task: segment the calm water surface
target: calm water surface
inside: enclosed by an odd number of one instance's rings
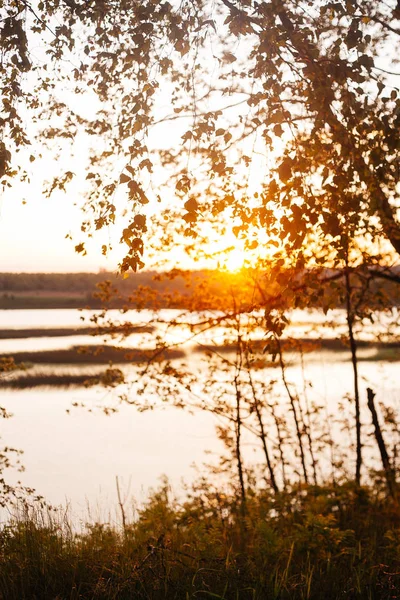
[[[222,448],[214,432],[216,418],[199,410],[193,415],[178,409],[165,408],[141,413],[127,405],[120,406],[116,414],[107,417],[100,408],[110,403],[110,396],[102,389],[39,389],[19,391],[0,390],[0,404],[14,414],[13,418],[1,422],[2,445],[10,445],[24,450],[23,462],[26,469],[22,474],[10,473],[7,481],[16,481],[19,477],[25,485],[32,486],[54,504],[69,502],[75,514],[86,515],[88,505],[101,516],[116,503],[116,475],[120,478],[123,491],[132,495],[139,501],[144,499],[149,488],[158,485],[160,476],[166,473],[177,490],[182,478],[192,482],[197,476],[192,464],[211,460],[205,451],[219,452]],[[352,388],[352,375],[348,353],[316,352],[306,360],[306,379],[313,383],[308,392],[310,399],[320,403],[332,416],[338,409],[338,403]],[[12,311],[0,311],[0,328],[68,327],[81,325],[81,312],[74,310],[16,310]],[[398,409],[400,402],[398,382],[400,362],[360,362],[361,388],[364,395],[367,384],[377,391],[377,399]],[[0,340],[0,353],[24,350],[54,349],[89,343],[92,338],[98,344],[99,339],[86,336],[13,340]],[[304,335],[312,331],[321,334],[320,323],[323,318],[320,313],[298,312],[292,330]],[[298,363],[288,366],[287,377],[299,390],[304,386],[303,374]],[[190,369],[201,377],[204,372],[201,356],[188,353],[187,361]],[[151,313],[137,314],[130,310],[130,314],[118,318],[138,323],[151,318]],[[245,461],[257,461],[258,455],[250,441],[244,445]],[[278,369],[266,368],[261,373],[266,380],[279,377]],[[140,339],[136,333],[127,345],[136,345]],[[336,322],[343,323],[343,314],[339,311],[335,318]],[[331,327],[327,335],[337,335],[338,327]],[[86,408],[72,408],[73,403],[85,403]],[[370,417],[365,414],[364,419],[367,424]],[[343,437],[343,443],[348,444],[350,440]],[[87,317],[94,311],[85,311]]]

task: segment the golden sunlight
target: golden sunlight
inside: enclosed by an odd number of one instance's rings
[[[226,251],[226,253],[222,260],[222,266],[228,270],[233,272],[238,271],[244,266],[245,258],[245,254],[243,250],[233,247]]]

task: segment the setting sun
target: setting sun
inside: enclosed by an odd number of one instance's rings
[[[243,251],[237,248],[233,248],[228,250],[223,260],[223,265],[227,270],[232,271],[236,271],[240,270],[243,266],[245,261],[245,256]]]

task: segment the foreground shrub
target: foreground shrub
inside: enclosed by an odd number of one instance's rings
[[[310,599],[369,598],[386,599],[399,597],[396,590],[400,589],[399,556],[400,508],[395,502],[390,503],[371,489],[358,490],[351,486],[296,489],[275,498],[266,493],[249,494],[244,522],[236,499],[211,490],[197,492],[182,505],[170,500],[167,485],[153,495],[139,512],[135,522],[118,529],[107,524],[88,525],[82,533],[74,532],[66,520],[59,522],[51,512],[29,511],[2,528],[1,537],[0,595],[3,600],[41,599],[169,599],[207,598],[242,599]]]

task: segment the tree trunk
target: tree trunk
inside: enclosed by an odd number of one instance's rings
[[[374,402],[375,394],[371,388],[367,388],[368,403],[368,407],[371,413],[375,437],[380,452],[383,468],[384,469],[389,493],[393,498],[396,496],[396,487],[395,474],[390,462],[389,456],[387,451],[379,421]]]
[[[303,445],[302,434],[300,426],[299,420],[295,403],[295,399],[290,390],[290,388],[286,378],[285,369],[285,365],[283,360],[282,349],[280,341],[277,337],[275,337],[277,345],[279,360],[281,369],[282,379],[289,398],[291,407],[293,414],[300,453],[302,467],[305,483],[308,484],[308,476],[305,458],[305,454]]]
[[[361,432],[360,407],[360,403],[358,379],[357,347],[353,331],[354,317],[352,313],[351,302],[351,285],[348,264],[346,264],[345,273],[346,297],[346,315],[348,328],[353,374],[354,388],[355,410],[356,432],[356,471],[355,478],[357,485],[360,485],[361,479],[362,453]]]

